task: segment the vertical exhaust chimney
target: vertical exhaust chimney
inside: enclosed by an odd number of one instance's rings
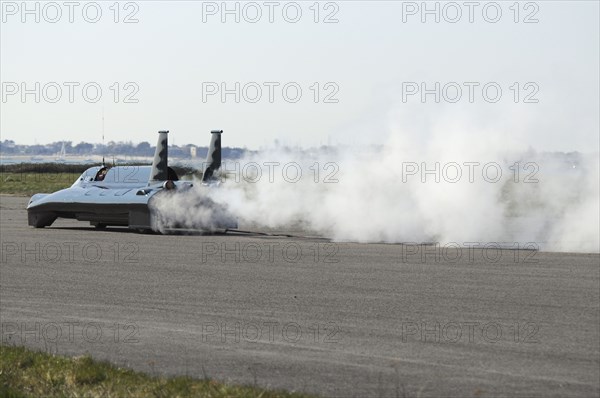
[[[168,178],[168,131],[159,131],[159,137],[156,148],[150,177],[149,184],[153,182],[162,181],[166,181]]]
[[[207,182],[213,179],[214,172],[218,170],[221,166],[221,134],[224,132],[221,130],[211,130],[211,140],[209,149],[207,155],[205,168],[202,179],[203,182]]]

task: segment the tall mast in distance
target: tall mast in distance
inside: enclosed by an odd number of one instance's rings
[[[105,133],[104,126],[105,128],[104,115],[104,108],[102,105],[102,124],[101,122],[102,130],[102,140],[103,152],[105,151]],[[102,161],[102,167],[105,167],[105,153],[103,153]]]

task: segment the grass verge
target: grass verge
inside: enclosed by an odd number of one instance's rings
[[[70,187],[82,173],[57,172],[59,173],[32,173],[26,172],[22,173],[6,172],[0,173],[0,194],[12,194],[17,195],[30,196],[36,193],[50,193]]]
[[[200,380],[187,377],[155,377],[128,369],[119,368],[108,363],[94,360],[89,356],[74,357],[70,358],[32,351],[23,347],[0,345],[0,397],[162,397],[204,397],[217,398],[222,397],[259,398],[308,398],[308,395],[281,391],[274,391],[248,386],[233,386],[210,380]]]

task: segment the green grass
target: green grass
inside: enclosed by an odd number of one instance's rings
[[[27,172],[18,173],[12,172],[0,172],[0,194],[11,194],[29,196],[38,193],[51,193],[66,188],[70,187],[82,173],[64,172],[45,173]]]
[[[187,377],[156,377],[114,366],[106,362],[95,361],[89,356],[70,358],[32,351],[22,347],[0,345],[0,397],[141,397],[207,397],[274,398],[279,397],[308,398],[308,395],[278,391],[271,391],[249,386],[233,386],[210,380],[200,380]]]

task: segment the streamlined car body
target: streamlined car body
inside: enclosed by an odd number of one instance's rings
[[[103,228],[107,226],[125,226],[138,231],[149,231],[164,232],[181,228],[207,230],[225,230],[237,228],[237,220],[228,213],[224,205],[216,203],[203,195],[202,189],[215,189],[218,184],[213,174],[221,167],[221,130],[213,130],[211,134],[211,141],[202,180],[201,187],[194,187],[192,181],[180,181],[174,170],[168,166],[168,131],[160,131],[152,166],[118,166],[112,167],[98,166],[87,169],[74,183],[71,187],[50,194],[40,193],[32,196],[27,206],[28,224],[36,228],[48,227],[58,218],[69,218],[88,222],[97,228]],[[185,194],[190,199],[182,203],[191,203],[189,211],[193,212],[197,206],[209,207],[211,217],[204,219],[202,225],[191,225],[185,220],[186,209],[180,209],[179,214],[183,214],[184,219],[179,218],[171,220],[162,213],[168,213],[169,202]],[[160,201],[163,205],[157,206]]]

